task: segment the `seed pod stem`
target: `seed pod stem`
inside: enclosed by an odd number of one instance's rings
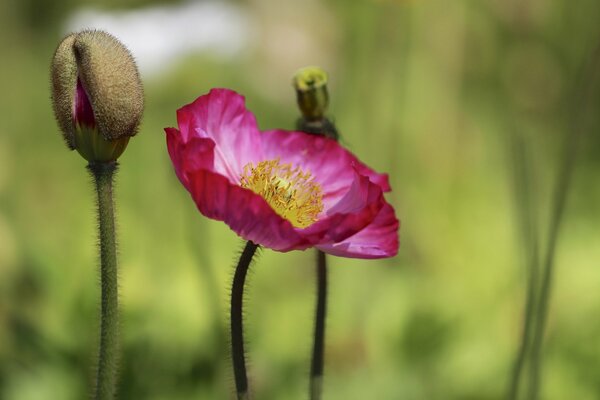
[[[318,67],[304,67],[297,71],[292,82],[296,90],[298,105],[302,115],[297,122],[297,129],[307,133],[324,136],[337,141],[340,138],[334,123],[325,116],[329,101],[327,87],[328,77],[326,72]],[[313,337],[313,345],[309,383],[309,399],[314,400],[321,400],[322,392],[324,369],[324,354],[327,306],[328,282],[328,271],[326,254],[320,250],[317,250],[316,259],[316,294],[315,317]]]

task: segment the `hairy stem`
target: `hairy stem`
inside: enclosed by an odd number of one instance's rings
[[[231,308],[230,312],[231,324],[231,347],[234,375],[238,400],[243,400],[248,399],[248,383],[245,360],[245,356],[243,332],[243,295],[246,277],[253,257],[258,247],[259,246],[248,240],[241,255],[234,274],[231,296]]]
[[[113,193],[113,179],[117,166],[116,162],[108,163],[91,163],[87,166],[94,178],[97,194],[98,217],[100,250],[101,305],[100,338],[98,356],[98,362],[95,393],[94,398],[98,400],[111,400],[115,398],[117,376],[118,358],[118,294],[116,244]]]
[[[327,296],[327,262],[325,253],[317,249],[317,264],[316,268],[317,278],[317,299],[315,317],[314,337],[310,379],[310,396],[311,400],[321,400],[324,363],[324,349],[325,331]]]

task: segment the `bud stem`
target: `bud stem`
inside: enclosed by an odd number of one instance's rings
[[[118,354],[118,295],[117,272],[116,243],[113,196],[113,177],[118,165],[115,161],[107,163],[89,163],[88,168],[93,176],[96,185],[100,247],[101,306],[100,344],[99,342],[97,377],[94,400],[114,400],[116,389]]]
[[[325,253],[317,249],[317,263],[316,267],[317,277],[317,301],[316,306],[313,351],[311,365],[310,388],[310,400],[321,400],[324,363],[324,347],[327,298],[327,261]]]
[[[248,240],[241,255],[234,274],[231,296],[231,308],[230,312],[231,324],[231,347],[234,375],[238,400],[244,400],[248,399],[248,382],[245,361],[245,355],[243,333],[243,295],[246,276],[253,257],[258,247],[259,246]]]

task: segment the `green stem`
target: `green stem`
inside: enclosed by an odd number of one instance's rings
[[[326,254],[319,250],[317,252],[317,265],[316,269],[317,275],[317,300],[315,316],[315,324],[313,348],[310,379],[310,400],[321,400],[324,363],[324,350],[325,328],[327,297],[327,265]]]
[[[258,247],[253,241],[248,241],[241,255],[234,274],[231,296],[231,308],[230,312],[231,324],[231,347],[234,375],[238,400],[244,400],[248,399],[248,382],[245,361],[245,355],[243,333],[243,295],[246,277],[253,257]]]
[[[94,178],[97,194],[98,218],[100,246],[101,307],[100,341],[99,345],[97,375],[96,386],[94,400],[111,400],[115,398],[117,376],[118,356],[118,298],[117,267],[113,191],[113,179],[117,166],[116,162],[108,163],[91,163],[87,166]]]
[[[526,300],[524,323],[521,341],[517,356],[515,362],[508,399],[513,400],[518,399],[520,385],[523,368],[525,364],[526,357],[530,350],[532,340],[531,339],[534,329],[535,301],[537,296],[538,265],[537,246],[533,246],[530,263]]]
[[[598,44],[583,68],[574,96],[571,127],[567,132],[562,165],[558,173],[554,195],[554,202],[551,213],[548,241],[544,262],[544,266],[537,310],[537,324],[533,339],[531,369],[531,380],[528,399],[535,400],[539,399],[539,390],[541,378],[541,351],[548,310],[554,272],[554,259],[558,236],[563,217],[579,144],[584,131],[583,117],[589,105],[589,101],[600,66],[600,44]]]
[[[524,322],[520,345],[515,360],[508,395],[509,400],[518,400],[521,380],[526,359],[530,352],[532,335],[534,328],[536,304],[539,288],[539,256],[537,232],[537,220],[533,206],[531,185],[533,181],[528,160],[528,146],[520,133],[513,127],[512,142],[512,153],[514,157],[511,163],[514,168],[514,183],[515,201],[518,212],[518,220],[520,224],[520,243],[524,243],[524,247],[526,255],[526,263],[528,270]]]

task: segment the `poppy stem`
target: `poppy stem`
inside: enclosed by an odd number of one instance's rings
[[[317,249],[317,264],[316,268],[317,278],[317,296],[313,348],[311,364],[309,393],[311,400],[320,400],[322,396],[322,386],[324,370],[324,356],[325,326],[327,303],[327,265],[326,254]],[[297,122],[297,129],[307,133],[324,136],[337,141],[339,140],[339,135],[334,123],[324,117],[315,121],[309,121],[305,117],[301,117]]]
[[[115,161],[107,163],[89,163],[88,168],[94,178],[97,194],[98,218],[100,250],[101,305],[100,338],[98,356],[97,378],[94,399],[99,400],[114,400],[116,390],[118,355],[118,294],[116,244],[113,191],[113,178],[118,165]]]
[[[230,312],[231,324],[231,347],[234,375],[238,400],[244,400],[248,399],[248,383],[245,360],[245,355],[243,333],[243,295],[246,277],[253,257],[258,247],[254,242],[248,240],[241,255],[237,266],[234,275],[231,294],[231,308]]]
[[[316,268],[317,276],[317,300],[315,316],[315,323],[313,349],[310,379],[310,400],[321,400],[324,363],[324,351],[325,329],[327,298],[327,265],[326,254],[318,249],[317,254],[317,264]]]

